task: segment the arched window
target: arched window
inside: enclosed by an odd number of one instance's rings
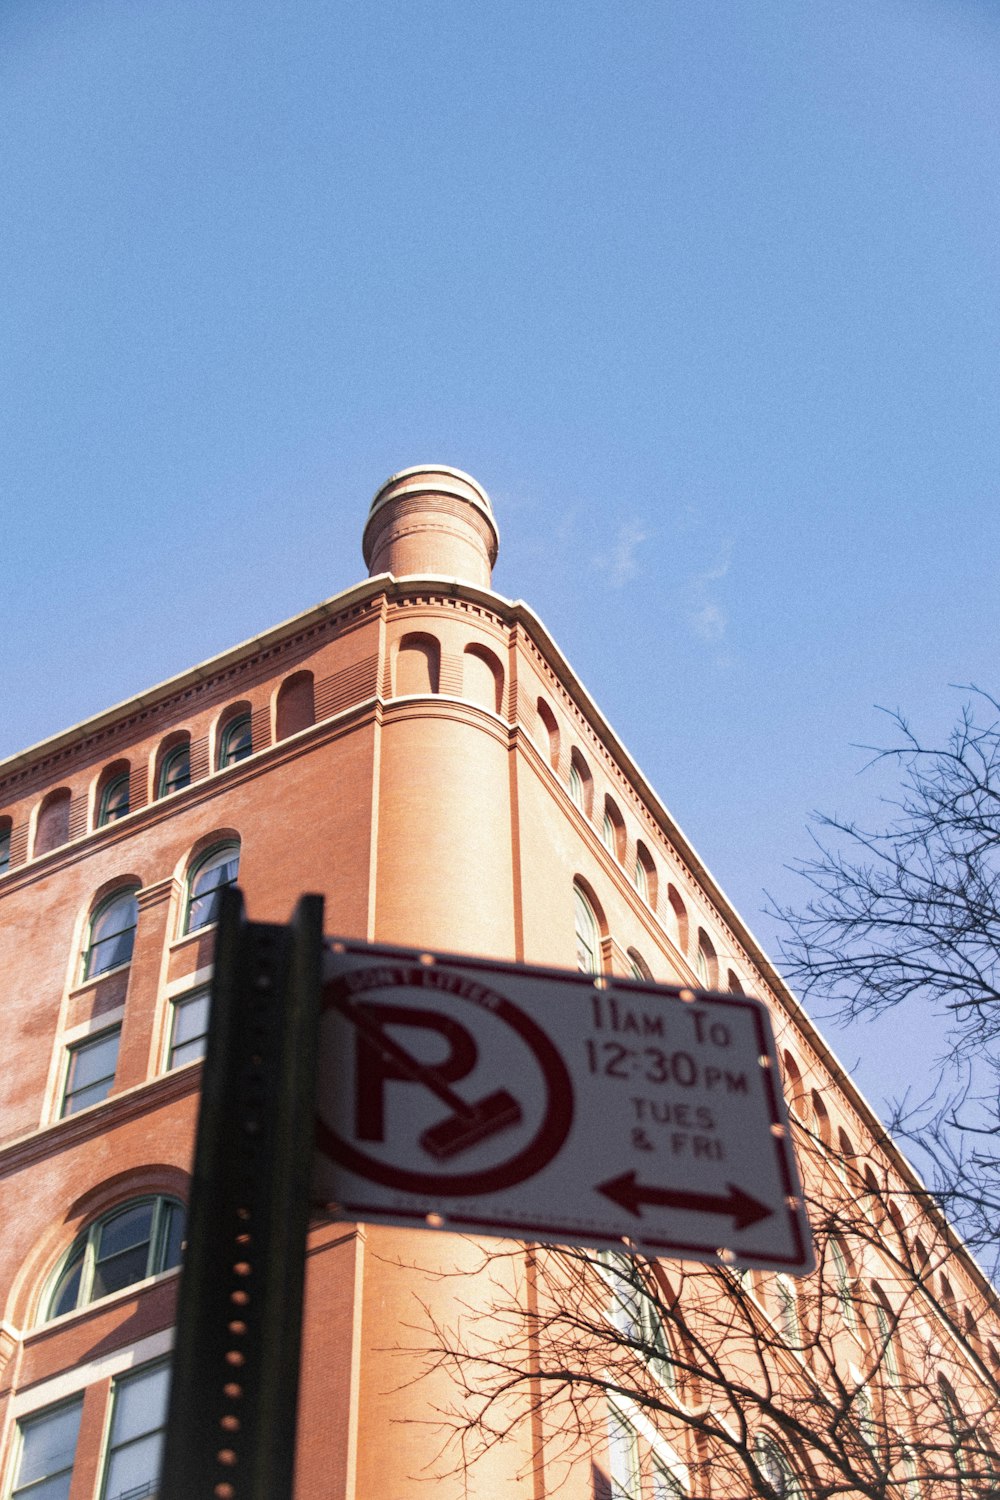
[[[611,796],[606,796],[605,800],[602,833],[604,843],[619,864],[624,863],[626,848],[626,832],[623,818]]]
[[[587,816],[591,815],[593,792],[593,786],[591,774],[580,751],[575,746],[571,752],[569,780],[569,789],[571,798],[577,807]]]
[[[704,929],[699,928],[695,959],[695,965],[699,980],[705,987],[716,988],[718,981],[718,962],[714,946]]]
[[[667,891],[667,898],[670,911],[670,934],[674,939],[681,952],[687,953],[689,930],[688,915],[683,901],[675,887],[669,883]]]
[[[34,843],[34,855],[38,857],[66,843],[69,836],[69,826],[71,794],[69,788],[58,788],[49,793],[44,800],[39,811],[36,825]]]
[[[504,675],[502,666],[495,654],[484,647],[474,644],[466,647],[463,656],[463,696],[471,701],[499,714],[502,710]]]
[[[600,925],[591,902],[578,883],[573,884],[577,961],[577,968],[583,972],[597,974],[601,972],[602,965]]]
[[[251,712],[246,710],[238,713],[226,721],[220,735],[217,762],[217,769],[224,769],[248,757],[252,752]]]
[[[185,1224],[184,1206],[169,1197],[149,1197],[133,1200],[103,1215],[78,1236],[57,1272],[43,1307],[43,1320],[83,1308],[96,1300],[179,1265]]]
[[[313,675],[310,671],[299,671],[283,681],[278,691],[275,716],[276,739],[280,741],[315,724],[314,682]]]
[[[0,818],[0,875],[9,870],[11,855],[12,820],[8,817]]]
[[[894,1323],[885,1295],[878,1283],[872,1283],[873,1305],[878,1335],[878,1348],[874,1352],[890,1383],[894,1386],[900,1385],[900,1371],[894,1339]]]
[[[780,1500],[801,1500],[802,1492],[792,1465],[786,1454],[777,1441],[769,1437],[762,1436],[757,1438],[754,1445],[754,1457],[762,1476],[771,1487]]]
[[[189,735],[161,753],[157,778],[156,793],[158,799],[187,787],[191,780],[191,751]]]
[[[796,1349],[802,1347],[802,1334],[798,1308],[798,1299],[794,1284],[790,1277],[779,1274],[775,1281],[779,1323],[783,1338],[790,1348]]]
[[[130,809],[130,776],[128,763],[121,763],[105,770],[98,792],[96,826],[102,827],[127,815]]]
[[[395,692],[397,696],[435,694],[439,692],[440,674],[440,644],[436,637],[423,634],[410,634],[404,636],[400,644],[395,666]]]
[[[858,1333],[858,1317],[854,1299],[854,1288],[852,1275],[845,1249],[837,1238],[831,1237],[829,1244],[830,1254],[834,1277],[834,1292],[845,1323],[853,1333]]]
[[[600,1251],[598,1264],[609,1289],[607,1317],[619,1340],[648,1364],[664,1383],[673,1388],[676,1383],[676,1371],[670,1339],[663,1320],[659,1293],[655,1283],[647,1277],[639,1260],[628,1254],[612,1251]]]
[[[649,850],[643,842],[639,841],[636,847],[636,858],[633,878],[637,890],[642,898],[651,909],[655,910],[657,905],[657,883],[656,868]]]
[[[795,1059],[789,1051],[785,1050],[782,1055],[782,1061],[787,1101],[792,1112],[799,1116],[803,1115],[805,1102],[805,1092],[800,1069]]]
[[[653,976],[649,966],[635,948],[628,948],[628,957],[631,973],[635,979],[652,983]]]
[[[235,883],[238,877],[240,850],[239,842],[231,841],[213,847],[192,867],[189,874],[184,926],[185,933],[194,932],[215,922],[218,914],[219,896],[222,889]]]
[[[818,1090],[813,1089],[811,1093],[811,1100],[816,1129],[820,1139],[827,1146],[832,1145],[832,1128],[829,1115],[824,1102]]]
[[[559,732],[555,717],[550,707],[543,699],[539,698],[537,702],[537,713],[547,739],[548,756],[550,763],[554,768],[558,767],[559,759],[560,739]]]
[[[730,969],[727,971],[726,984],[726,988],[729,993],[739,995],[743,995],[745,992],[741,982],[734,970]]]
[[[97,906],[90,921],[87,941],[83,957],[83,979],[87,980],[130,962],[132,954],[138,917],[137,886],[130,886],[114,892]]]

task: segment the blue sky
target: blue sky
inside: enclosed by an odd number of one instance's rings
[[[363,575],[359,533],[371,491],[395,468],[435,460],[472,471],[493,496],[503,536],[495,586],[535,606],[741,912],[773,949],[761,891],[796,898],[786,863],[807,851],[809,810],[868,813],[876,787],[855,773],[885,731],[874,705],[904,708],[929,736],[944,734],[962,698],[949,684],[997,686],[998,264],[998,11],[972,0],[756,0],[752,7],[712,0],[366,4],[323,0],[9,0],[0,10],[0,266],[4,618],[0,755],[14,752],[347,586]],[[880,1034],[861,1029],[839,1044],[876,1096],[888,1071]],[[894,1080],[920,1067],[893,1039]]]

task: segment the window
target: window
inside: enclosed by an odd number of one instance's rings
[[[771,1487],[780,1500],[800,1500],[801,1490],[790,1462],[783,1450],[773,1439],[766,1437],[756,1439],[754,1450],[755,1459],[762,1476]]]
[[[204,1056],[208,1028],[210,993],[207,987],[176,998],[173,1004],[168,1070],[174,1069]]]
[[[68,1500],[83,1403],[82,1395],[70,1401],[25,1419],[18,1424],[20,1448],[11,1500]]]
[[[572,801],[588,818],[592,815],[593,803],[593,780],[589,769],[580,751],[575,747],[571,749],[570,758],[569,790]]]
[[[873,1301],[879,1339],[879,1348],[876,1356],[881,1362],[890,1383],[894,1386],[900,1385],[900,1370],[893,1335],[893,1329],[889,1312],[882,1300],[880,1290],[876,1287]]]
[[[610,797],[606,796],[602,832],[603,841],[610,852],[619,863],[624,863],[626,848],[626,833],[624,823],[618,808]]]
[[[571,798],[575,805],[582,811],[584,810],[584,792],[583,779],[577,763],[575,759],[571,761],[569,777],[569,789]]]
[[[120,1027],[116,1027],[96,1037],[91,1037],[69,1048],[69,1065],[61,1113],[62,1118],[102,1101],[109,1095],[114,1081],[120,1037]]]
[[[802,1347],[802,1335],[798,1312],[797,1296],[792,1281],[786,1276],[779,1274],[776,1279],[776,1291],[778,1307],[779,1323],[784,1340],[790,1348],[797,1349]]]
[[[676,1375],[669,1338],[661,1316],[658,1295],[646,1280],[639,1262],[628,1254],[612,1251],[601,1251],[597,1257],[611,1293],[608,1308],[609,1321],[622,1340],[638,1356],[647,1360],[654,1371],[665,1384],[674,1388]]]
[[[133,1201],[104,1215],[78,1237],[58,1272],[45,1315],[50,1318],[87,1306],[92,1302],[179,1264],[185,1216],[183,1207],[174,1200],[157,1197]]]
[[[652,1500],[684,1500],[685,1493],[682,1485],[668,1470],[658,1463],[654,1463],[652,1470]]]
[[[169,1363],[161,1362],[121,1377],[114,1381],[111,1422],[102,1496],[102,1500],[153,1500],[157,1492],[169,1386]]]
[[[115,893],[98,906],[91,920],[87,947],[84,956],[83,979],[90,979],[131,961],[138,915],[137,888],[133,887]]]
[[[648,878],[646,869],[642,862],[637,858],[634,866],[633,879],[636,890],[644,902],[648,903],[649,895]]]
[[[10,819],[0,820],[0,874],[6,872],[10,865],[11,851],[12,824]]]
[[[98,807],[97,826],[102,827],[128,814],[130,806],[130,781],[129,772],[125,770],[111,777],[105,784],[100,794]]]
[[[188,883],[188,895],[184,932],[194,932],[215,922],[218,914],[219,894],[223,888],[235,883],[238,877],[240,850],[239,843],[232,842],[214,847],[191,870]]]
[[[630,948],[627,955],[632,976],[639,981],[652,982],[653,976],[648,964],[634,948]]]
[[[217,763],[218,769],[224,769],[248,757],[252,752],[251,712],[239,714],[228,721],[221,733]]]
[[[161,798],[189,786],[191,779],[191,766],[190,743],[186,742],[175,746],[166,752],[161,761],[157,785],[157,797]]]
[[[549,761],[554,768],[558,768],[560,741],[559,730],[553,713],[549,706],[543,699],[539,698],[536,705],[538,718],[545,732]]]
[[[713,944],[704,929],[699,929],[695,958],[695,966],[700,982],[707,987],[716,988],[718,981],[718,960]]]
[[[638,1441],[636,1432],[621,1413],[613,1406],[608,1407],[608,1451],[611,1486],[610,1491],[610,1500],[640,1500],[641,1488]]]
[[[643,900],[654,911],[657,904],[657,877],[655,864],[645,844],[640,839],[636,847],[636,860],[633,875],[633,881],[637,891]]]
[[[831,1239],[829,1243],[834,1276],[834,1289],[845,1323],[852,1332],[857,1333],[858,1329],[857,1313],[854,1301],[854,1292],[847,1257],[840,1243],[835,1239]]]
[[[594,910],[586,896],[578,884],[574,884],[574,901],[577,965],[578,969],[585,973],[599,974],[601,970],[600,928]]]

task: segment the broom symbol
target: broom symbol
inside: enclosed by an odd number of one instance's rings
[[[369,1043],[394,1064],[405,1077],[424,1086],[452,1110],[451,1114],[423,1131],[418,1143],[433,1159],[445,1161],[459,1155],[492,1136],[520,1123],[524,1117],[521,1106],[510,1092],[501,1088],[472,1103],[467,1102],[442,1078],[435,1068],[414,1058],[362,1010],[342,995],[335,1005],[358,1029]]]

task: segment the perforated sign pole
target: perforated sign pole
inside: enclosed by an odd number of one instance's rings
[[[323,933],[323,898],[303,895],[289,926],[247,922],[238,890],[221,892],[209,1028],[189,1210],[187,1247],[180,1285],[176,1343],[160,1492],[161,1500],[290,1500],[292,1493],[306,1238],[314,1125],[315,1070]]]

